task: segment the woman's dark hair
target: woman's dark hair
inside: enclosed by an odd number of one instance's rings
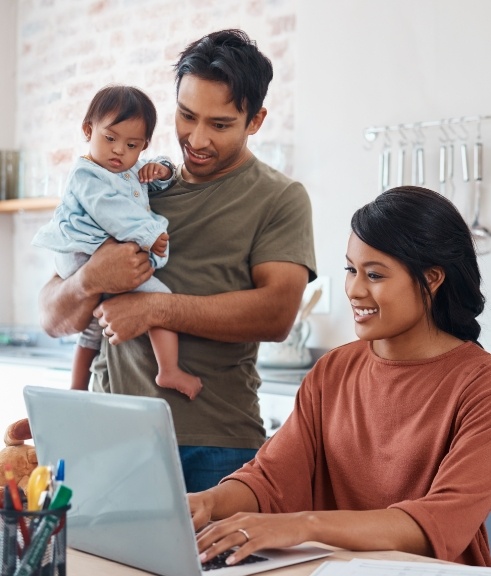
[[[391,189],[381,194],[373,201],[356,211],[351,220],[352,231],[366,244],[397,259],[406,266],[410,273],[419,284],[425,305],[438,329],[451,334],[460,339],[477,342],[481,329],[476,317],[483,312],[485,299],[480,289],[481,278],[473,240],[468,226],[455,206],[441,194],[424,188],[408,186]],[[441,267],[445,273],[445,278],[433,299],[424,272],[435,266]],[[427,295],[431,304],[429,309]]]
[[[138,118],[143,120],[145,124],[145,137],[148,143],[151,139],[157,122],[157,113],[154,104],[146,94],[136,87],[120,85],[109,85],[98,91],[92,100],[86,114],[81,126],[91,125],[102,120],[108,116],[115,116],[108,128],[128,119]]]
[[[183,75],[191,74],[207,80],[225,83],[230,88],[231,99],[240,113],[246,108],[246,123],[247,125],[262,107],[273,73],[271,61],[259,51],[255,42],[251,40],[245,32],[235,29],[228,29],[209,34],[187,46],[174,66],[176,77],[177,94]]]

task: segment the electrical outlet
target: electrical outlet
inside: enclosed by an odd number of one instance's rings
[[[330,291],[331,279],[327,276],[319,276],[316,280],[308,284],[304,292],[302,305],[304,306],[308,303],[314,292],[318,289],[323,290],[320,299],[312,310],[312,314],[328,314],[330,311]]]

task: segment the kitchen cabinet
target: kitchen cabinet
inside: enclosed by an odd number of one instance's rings
[[[0,201],[0,213],[11,213],[21,211],[48,210],[57,208],[61,198],[55,197],[38,197],[36,198],[24,198]]]

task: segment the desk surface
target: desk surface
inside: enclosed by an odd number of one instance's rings
[[[327,560],[348,561],[354,558],[363,558],[410,561],[439,562],[430,558],[399,552],[388,551],[370,552],[354,552],[343,550],[336,550],[333,555],[326,558],[275,570],[264,573],[273,576],[310,576],[318,565]],[[68,557],[68,569],[67,571],[70,576],[87,576],[87,574],[97,574],[97,576],[141,576],[149,573],[104,559],[72,549],[68,549],[67,553]]]

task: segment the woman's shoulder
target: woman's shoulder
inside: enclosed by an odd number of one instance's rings
[[[349,342],[338,346],[327,351],[319,358],[314,367],[325,367],[326,365],[340,362],[344,365],[346,362],[363,359],[370,355],[370,345],[367,341],[360,340]]]

